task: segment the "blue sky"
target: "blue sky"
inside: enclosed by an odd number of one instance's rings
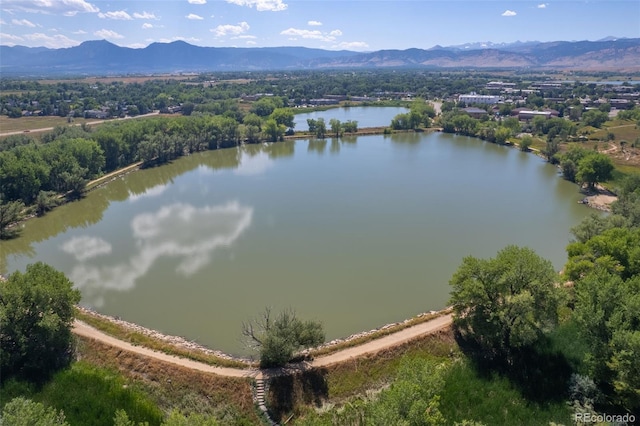
[[[640,0],[539,1],[513,0],[506,1],[356,0],[139,0],[135,1],[51,0],[1,0],[0,5],[0,44],[57,48],[74,46],[88,40],[105,39],[121,46],[140,48],[154,42],[170,42],[179,39],[198,46],[238,47],[301,46],[334,50],[343,49],[362,51],[387,49],[428,48],[438,45],[448,46],[472,42],[488,41],[493,42],[577,40],[597,40],[608,36],[640,38]]]

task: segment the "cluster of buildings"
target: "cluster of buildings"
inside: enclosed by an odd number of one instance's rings
[[[574,82],[539,82],[529,85],[526,89],[518,88],[516,83],[496,81],[491,81],[485,85],[484,90],[486,94],[478,94],[474,92],[459,95],[451,99],[467,107],[462,109],[470,116],[474,118],[483,118],[490,114],[499,115],[500,105],[509,104],[514,106],[526,104],[528,96],[535,95],[541,96],[544,100],[562,104],[575,100],[574,95],[558,96],[557,93],[567,93],[568,86]],[[614,116],[617,110],[630,108],[636,103],[640,102],[640,92],[633,86],[622,84],[609,84],[600,87],[599,93],[611,93],[605,97],[589,96],[578,98],[583,109],[597,108],[604,104],[610,104]],[[536,109],[528,108],[515,108],[511,110],[511,115],[522,121],[528,121],[536,117],[552,118],[560,115],[559,111],[550,108]],[[545,93],[554,93],[557,97],[544,96]],[[612,93],[616,97],[611,97]]]

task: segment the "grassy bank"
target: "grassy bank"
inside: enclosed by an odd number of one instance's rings
[[[262,424],[254,406],[249,378],[230,378],[196,371],[152,359],[105,345],[92,339],[77,338],[77,351],[80,358],[94,365],[116,371],[124,377],[132,387],[142,392],[165,413],[176,410],[186,415],[197,414],[216,419],[222,425],[258,425]]]
[[[191,350],[170,343],[164,340],[150,336],[96,315],[77,309],[76,312],[76,318],[101,331],[107,334],[127,342],[171,355],[187,358],[196,361],[215,366],[238,368],[250,368],[250,365],[242,361],[224,358],[198,350]]]
[[[400,370],[408,363],[434,362],[445,367],[444,384],[440,392],[440,409],[448,425],[470,419],[488,425],[510,425],[515,424],[548,425],[551,421],[562,424],[570,424],[570,409],[563,400],[533,401],[525,396],[522,389],[500,374],[487,374],[476,369],[459,350],[451,330],[449,329],[413,341],[395,348],[326,368],[318,369],[290,376],[272,379],[268,393],[268,401],[273,418],[283,422],[290,419],[287,424],[306,425],[331,425],[344,420],[340,413],[370,403],[381,390],[389,388],[397,378]]]
[[[358,336],[353,338],[348,338],[338,343],[328,344],[319,348],[313,349],[309,352],[309,356],[317,357],[334,353],[338,351],[363,344],[397,332],[415,325],[430,321],[452,311],[448,308],[443,310],[435,312],[422,314],[398,323],[387,325],[377,330],[362,333]]]

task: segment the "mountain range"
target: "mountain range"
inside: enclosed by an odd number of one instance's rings
[[[305,69],[370,68],[479,69],[497,68],[551,70],[640,71],[640,39],[608,39],[597,41],[519,42],[508,44],[481,43],[448,47],[436,46],[430,49],[383,50],[371,52],[336,51],[298,47],[241,48],[198,47],[182,41],[168,43],[154,43],[142,49],[136,49],[118,46],[107,41],[87,41],[75,47],[56,49],[50,49],[42,47],[32,48],[21,46],[0,46],[0,74],[7,76],[79,75],[109,75],[219,71],[299,70]]]

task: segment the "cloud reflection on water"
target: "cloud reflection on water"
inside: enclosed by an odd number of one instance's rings
[[[102,255],[112,253],[112,245],[102,239],[97,237],[82,236],[80,237],[74,237],[64,243],[61,247],[63,251],[72,255],[79,261],[83,261]]]
[[[234,174],[244,176],[250,176],[262,174],[268,169],[273,166],[273,161],[265,152],[260,152],[254,155],[249,155],[244,151],[239,164],[234,171]]]
[[[207,206],[198,208],[188,204],[178,203],[162,207],[157,212],[137,214],[130,223],[137,252],[129,256],[129,261],[114,265],[94,264],[84,261],[96,256],[79,256],[70,248],[77,247],[91,247],[89,241],[99,240],[108,245],[105,241],[95,237],[82,237],[72,239],[63,245],[63,250],[76,256],[80,263],[73,268],[70,278],[83,293],[83,301],[98,308],[104,304],[104,294],[108,291],[128,291],[134,288],[137,279],[145,275],[159,258],[164,257],[176,258],[180,260],[175,272],[187,276],[194,274],[210,261],[212,253],[216,248],[231,246],[250,225],[252,221],[253,211],[251,207],[242,206],[237,202],[231,202],[220,206]],[[104,251],[94,250],[98,254],[106,254],[105,245],[95,245]]]

